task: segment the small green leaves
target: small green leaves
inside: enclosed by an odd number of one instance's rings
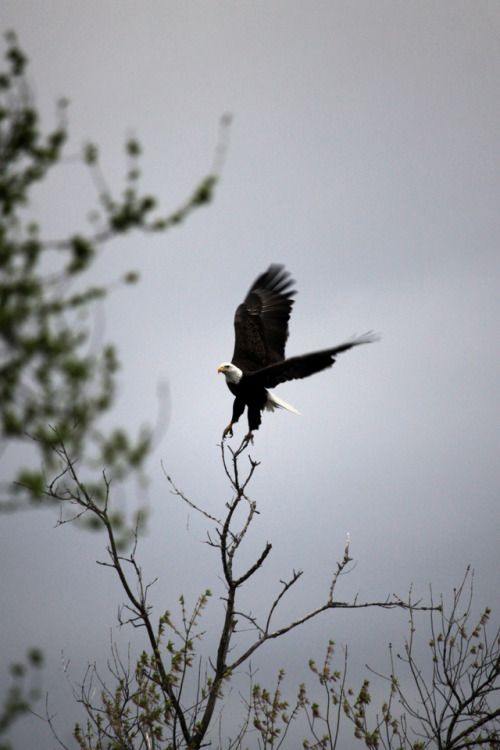
[[[17,484],[29,492],[33,500],[40,501],[45,495],[46,482],[45,477],[42,472],[32,471],[34,470],[22,469],[18,475]]]
[[[90,143],[85,144],[83,148],[82,156],[84,163],[88,166],[92,166],[96,164],[98,160],[99,154],[97,145],[89,142]]]
[[[10,665],[11,684],[5,692],[0,710],[0,735],[4,734],[9,730],[10,726],[22,716],[33,710],[35,703],[40,697],[40,691],[37,685],[38,680],[33,679],[35,675],[34,671],[43,668],[43,653],[38,649],[33,648],[28,651],[25,662],[19,662]],[[10,750],[11,746],[3,743],[0,738],[0,747],[4,750]]]
[[[142,151],[140,143],[135,138],[131,138],[126,142],[125,147],[126,153],[131,157],[139,157]]]
[[[154,197],[137,195],[135,186],[127,185],[122,202],[106,197],[109,223],[96,234],[77,233],[56,242],[44,242],[38,223],[29,219],[24,226],[19,209],[29,202],[29,191],[34,183],[45,178],[49,170],[59,164],[67,136],[65,114],[67,103],[64,99],[58,103],[58,125],[46,135],[42,132],[39,114],[25,78],[27,59],[19,47],[15,35],[7,34],[7,69],[0,77],[0,298],[0,435],[10,440],[29,441],[36,446],[45,465],[50,469],[58,463],[54,450],[63,440],[68,454],[79,456],[81,468],[91,448],[98,448],[111,476],[124,478],[131,472],[140,471],[150,448],[150,436],[142,433],[136,441],[118,429],[105,438],[96,432],[97,421],[113,406],[114,382],[118,361],[113,346],[104,346],[101,351],[90,354],[86,347],[90,334],[84,316],[95,302],[105,296],[107,288],[78,284],[78,292],[71,291],[75,277],[81,278],[94,261],[98,245],[114,235],[143,225],[145,218],[155,207]],[[15,499],[23,488],[36,503],[44,499],[42,474],[37,471],[22,471],[17,478]],[[98,148],[89,142],[82,150],[81,160],[96,176],[98,167]],[[140,153],[140,144],[132,138],[126,145],[127,156],[136,160]],[[123,281],[128,284],[137,281],[138,273],[130,272]]]
[[[127,284],[134,284],[139,282],[140,276],[139,272],[135,271],[128,271],[123,278],[124,283]]]
[[[71,260],[67,267],[67,270],[69,274],[79,273],[87,268],[95,255],[95,247],[91,241],[79,235],[76,235],[69,241],[71,254]]]

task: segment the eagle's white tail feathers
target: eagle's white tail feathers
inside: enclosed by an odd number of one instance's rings
[[[300,412],[292,406],[287,403],[278,397],[274,393],[267,391],[268,397],[265,406],[265,410],[273,411],[277,408],[283,408],[292,412],[296,414],[300,414]]]

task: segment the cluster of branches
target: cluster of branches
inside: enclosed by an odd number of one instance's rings
[[[53,448],[63,471],[44,489],[49,499],[73,508],[75,517],[89,515],[106,531],[108,558],[100,563],[117,574],[126,597],[118,623],[142,629],[145,634],[144,648],[137,659],[123,659],[113,643],[109,675],[100,674],[95,664],[89,667],[81,684],[72,686],[76,700],[84,707],[88,719],[74,728],[74,739],[80,750],[173,750],[201,748],[220,738],[217,746],[233,750],[251,746],[272,750],[297,744],[296,733],[301,733],[302,747],[314,750],[338,748],[342,720],[352,723],[355,738],[371,748],[460,750],[471,747],[498,748],[500,725],[500,629],[491,638],[488,634],[489,609],[474,621],[472,609],[472,579],[468,599],[465,595],[466,578],[454,593],[451,607],[447,612],[442,599],[436,604],[431,593],[429,604],[412,601],[411,590],[407,602],[395,596],[382,601],[344,601],[334,598],[339,577],[350,570],[349,543],[333,571],[323,602],[278,628],[274,624],[281,602],[303,573],[295,570],[268,604],[266,615],[261,619],[240,606],[240,594],[245,584],[261,569],[273,548],[268,542],[250,565],[241,571],[238,553],[259,511],[247,488],[258,464],[249,457],[249,469],[242,477],[240,461],[248,446],[243,443],[236,452],[221,444],[221,457],[233,493],[223,517],[214,516],[186,497],[167,476],[175,495],[206,519],[214,529],[207,536],[207,545],[216,552],[220,562],[225,592],[221,599],[224,612],[214,655],[204,654],[201,619],[213,592],[206,589],[190,612],[181,596],[179,619],[166,609],[158,617],[147,599],[153,583],[144,581],[139,559],[137,529],[130,554],[121,554],[114,528],[111,484],[104,474],[105,502],[97,501],[78,477],[77,463],[62,446]],[[321,667],[311,660],[308,667],[317,682],[316,689],[301,683],[295,701],[283,697],[285,672],[281,669],[276,687],[271,691],[255,682],[250,661],[257,651],[328,610],[372,608],[402,609],[410,614],[410,634],[396,660],[390,646],[391,674],[374,674],[389,683],[389,697],[379,711],[371,708],[371,685],[367,678],[356,692],[347,688],[348,649],[344,650],[341,666],[334,666],[335,644],[330,640]],[[235,736],[222,736],[223,717],[233,677],[245,667],[249,670],[249,698],[241,698]],[[430,662],[418,663],[416,614],[428,610],[431,624]],[[60,746],[70,750],[59,738],[54,715],[47,714],[47,720]],[[397,674],[396,662],[406,668],[407,674]],[[28,704],[17,701],[20,712],[29,709]],[[396,717],[394,705],[397,701],[401,715]],[[242,645],[244,630],[247,643]]]
[[[109,286],[85,285],[85,274],[105,242],[135,231],[146,233],[162,232],[182,222],[190,213],[211,200],[217,180],[216,172],[223,155],[224,142],[220,143],[214,171],[200,183],[190,198],[177,210],[167,215],[158,214],[156,197],[139,190],[141,145],[135,139],[125,143],[127,170],[122,195],[115,197],[107,185],[99,165],[98,148],[88,143],[72,161],[87,169],[97,190],[98,205],[89,224],[89,231],[54,240],[44,239],[39,224],[25,218],[33,188],[65,160],[64,149],[68,136],[65,100],[57,105],[57,125],[46,135],[27,80],[27,59],[13,33],[7,33],[6,70],[0,72],[0,450],[10,443],[29,442],[35,446],[45,469],[53,467],[53,446],[62,444],[82,462],[91,446],[96,466],[106,466],[110,475],[121,478],[140,470],[151,447],[152,430],[144,430],[134,439],[122,428],[116,427],[107,434],[98,429],[99,419],[112,407],[119,364],[115,347],[110,344],[92,352],[89,330],[81,320],[109,292]],[[15,484],[5,483],[1,488],[0,509],[12,511],[28,500],[41,502],[44,498],[45,472],[31,466],[20,469]],[[124,284],[137,281],[138,273],[129,271],[123,278]]]
[[[363,739],[367,746],[415,750],[434,747],[444,750],[460,750],[473,747],[499,748],[500,744],[500,628],[491,636],[487,627],[491,612],[487,607],[475,620],[472,608],[473,579],[471,575],[468,596],[465,587],[470,575],[468,570],[461,584],[454,592],[451,606],[447,612],[441,597],[439,606],[431,610],[429,649],[430,653],[430,667],[422,666],[418,661],[415,635],[416,627],[413,610],[410,614],[410,633],[404,644],[404,650],[395,657],[393,647],[389,646],[391,672],[387,676],[370,670],[389,684],[389,696],[378,715],[370,717],[367,710],[370,699],[370,682],[366,678],[354,702],[346,695],[344,706],[347,715],[354,723],[356,736]],[[396,700],[400,707],[395,715],[394,704]],[[413,687],[413,694],[408,689],[408,683]]]
[[[341,560],[337,563],[323,601],[311,611],[301,614],[284,626],[275,627],[275,616],[284,597],[302,576],[302,571],[295,571],[282,584],[263,621],[239,605],[239,592],[264,564],[273,546],[269,542],[246,570],[236,574],[237,554],[257,513],[257,505],[248,495],[247,488],[258,464],[251,459],[248,473],[242,478],[238,461],[247,446],[244,442],[236,452],[221,445],[222,461],[233,495],[224,518],[213,516],[189,499],[171,483],[175,494],[214,525],[214,531],[207,536],[207,544],[218,552],[225,587],[223,621],[215,654],[203,660],[197,646],[203,637],[198,622],[212,593],[208,589],[200,596],[192,612],[188,613],[181,597],[181,624],[176,624],[168,610],[155,619],[147,596],[152,584],[144,582],[137,556],[137,535],[130,555],[122,556],[115,538],[109,481],[104,477],[105,494],[103,502],[97,502],[79,478],[76,463],[62,446],[54,449],[64,469],[46,489],[48,498],[74,508],[76,517],[89,514],[101,524],[107,533],[109,560],[100,563],[115,570],[127,597],[119,622],[143,628],[148,645],[132,670],[114,650],[112,675],[115,683],[113,688],[108,687],[105,679],[92,666],[76,694],[88,713],[87,725],[77,727],[74,735],[82,750],[98,750],[102,747],[131,748],[199,748],[205,745],[214,727],[217,706],[224,703],[225,690],[236,671],[249,664],[250,658],[267,643],[282,637],[326,611],[339,609],[396,608],[412,611],[428,610],[432,607],[394,597],[381,601],[344,601],[335,599],[336,584],[351,562],[348,542]],[[230,741],[229,747],[240,747],[251,723],[259,730],[264,726],[258,712],[264,711],[265,696],[255,688],[236,737]],[[241,646],[239,622],[243,625],[249,645]],[[95,703],[96,685],[100,685],[102,701]],[[304,692],[303,707],[308,703]],[[50,716],[49,722],[57,734]]]
[[[340,667],[334,668],[335,642],[330,640],[322,666],[318,667],[312,659],[308,666],[319,683],[320,695],[313,701],[305,684],[301,684],[295,702],[291,704],[282,697],[284,670],[280,672],[275,690],[271,692],[257,684],[252,686],[251,700],[248,704],[253,713],[253,723],[258,732],[259,748],[277,750],[283,746],[292,725],[299,718],[309,729],[310,738],[303,740],[303,747],[313,750],[338,748],[342,720],[346,718],[352,724],[355,738],[368,748],[391,750],[463,750],[483,747],[492,750],[500,747],[500,628],[492,634],[487,631],[491,612],[488,608],[476,618],[472,609],[473,580],[468,570],[460,586],[454,590],[451,606],[447,609],[441,596],[439,605],[434,606],[431,590],[429,660],[419,659],[416,653],[424,638],[417,639],[416,608],[409,606],[410,627],[403,651],[395,657],[393,647],[389,645],[391,671],[388,676],[368,668],[372,675],[389,684],[389,696],[379,709],[371,707],[373,687],[366,678],[357,692],[347,688],[348,654],[346,646]],[[469,585],[468,595],[465,588],[467,581]]]

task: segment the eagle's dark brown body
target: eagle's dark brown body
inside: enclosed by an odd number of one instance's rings
[[[282,265],[271,265],[266,272],[259,276],[250,289],[243,303],[238,306],[234,319],[235,333],[235,346],[231,362],[222,364],[218,369],[225,374],[228,387],[235,397],[231,422],[224,431],[223,437],[232,433],[232,425],[237,422],[247,406],[249,430],[246,440],[252,439],[252,433],[261,425],[261,413],[265,408],[281,407],[296,411],[267,390],[283,382],[306,377],[334,365],[336,355],[358,345],[373,342],[377,338],[371,333],[350,340],[335,347],[285,359],[285,347],[288,336],[288,324],[296,292],[292,287],[294,282]]]

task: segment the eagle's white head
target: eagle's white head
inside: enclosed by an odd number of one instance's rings
[[[225,362],[220,365],[218,369],[218,373],[222,372],[225,376],[227,382],[230,383],[235,384],[239,383],[243,375],[242,370],[237,367],[233,364],[229,362]]]

